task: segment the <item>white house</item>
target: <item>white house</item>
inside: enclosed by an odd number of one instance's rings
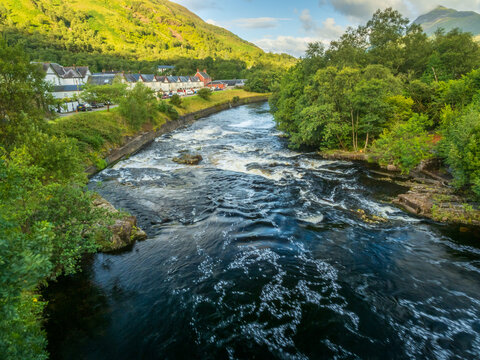
[[[90,76],[92,75],[88,67],[84,66],[76,67],[78,66],[66,67],[62,66],[56,63],[41,63],[42,68],[45,73],[45,80],[53,86],[53,90],[52,94],[55,99],[70,99],[75,96],[79,96],[85,84],[86,84]],[[78,104],[78,102],[71,101],[65,104],[68,109],[61,109],[64,111],[75,111]]]

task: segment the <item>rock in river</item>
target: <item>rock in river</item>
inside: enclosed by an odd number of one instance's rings
[[[200,163],[203,159],[202,155],[196,154],[184,153],[177,157],[173,158],[172,161],[173,161],[180,164],[192,165],[196,165]]]

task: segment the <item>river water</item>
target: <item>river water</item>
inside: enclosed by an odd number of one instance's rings
[[[191,126],[160,138],[146,149],[92,179],[90,186],[118,207],[127,210],[138,217],[139,224],[150,238],[119,254],[98,254],[86,262],[83,273],[51,285],[46,296],[49,301],[47,331],[52,359],[324,359],[388,359],[399,358],[472,359],[480,357],[480,248],[473,237],[408,215],[388,203],[388,199],[404,190],[386,181],[362,164],[322,160],[313,155],[291,151],[276,129],[267,104],[255,104],[232,109],[200,120]],[[201,154],[205,160],[198,166],[179,165],[170,160],[184,150]],[[387,220],[379,223],[365,222],[357,212],[358,208]]]

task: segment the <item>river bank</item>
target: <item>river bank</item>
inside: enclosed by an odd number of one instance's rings
[[[407,187],[408,191],[392,199],[392,203],[412,214],[424,217],[439,222],[461,226],[462,231],[467,231],[469,227],[480,227],[480,212],[478,202],[472,200],[471,194],[465,194],[455,190],[451,183],[452,179],[438,160],[431,160],[421,164],[407,175],[401,173],[399,169],[393,165],[381,167],[383,175],[394,183]],[[361,152],[335,151],[319,153],[324,159],[335,160],[368,162],[373,164],[374,160],[370,154]]]

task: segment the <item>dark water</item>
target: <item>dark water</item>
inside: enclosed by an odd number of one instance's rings
[[[480,358],[480,250],[472,235],[459,233],[412,217],[388,204],[387,198],[403,190],[384,181],[362,165],[344,162],[323,161],[310,154],[290,152],[276,130],[267,104],[237,108],[200,120],[190,127],[161,138],[141,153],[105,171],[92,180],[91,186],[114,204],[133,213],[150,236],[147,241],[136,244],[132,250],[114,255],[99,254],[86,263],[84,273],[52,285],[46,295],[50,302],[48,332],[53,359],[323,359],[388,359],[399,358],[471,359]],[[200,166],[189,167],[173,163],[170,159],[185,149],[202,154],[204,161]],[[368,224],[357,215],[357,208],[386,219],[386,223]]]

